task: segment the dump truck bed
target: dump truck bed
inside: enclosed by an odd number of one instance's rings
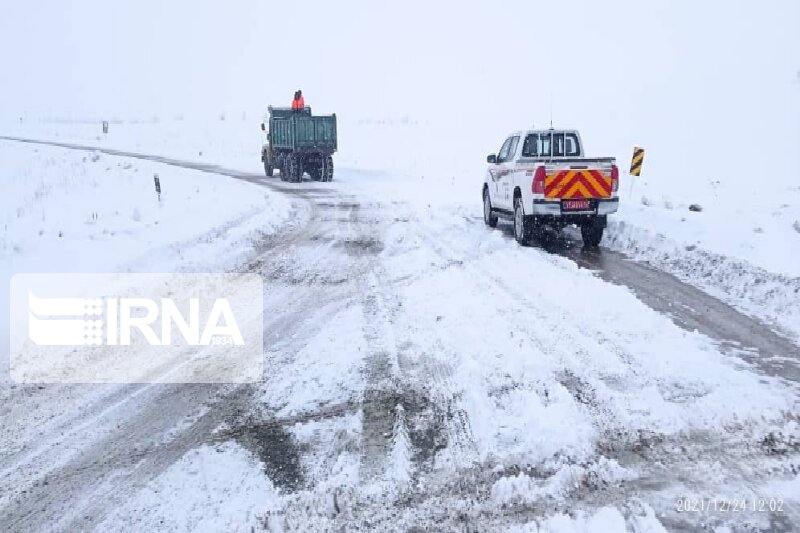
[[[294,152],[304,152],[333,153],[338,149],[336,115],[313,116],[309,107],[301,111],[281,108],[270,108],[270,117],[269,122],[270,140],[273,150],[288,150]]]

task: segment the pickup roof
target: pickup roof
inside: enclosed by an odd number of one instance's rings
[[[512,133],[501,146],[500,151],[487,157],[488,166],[482,189],[485,224],[494,228],[500,216],[513,218],[515,239],[522,245],[527,245],[542,226],[549,226],[559,229],[572,224],[579,226],[585,246],[597,246],[601,240],[608,214],[616,212],[618,207],[618,169],[614,157],[584,158],[583,144],[577,130],[529,130]]]

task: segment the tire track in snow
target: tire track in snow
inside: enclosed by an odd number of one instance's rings
[[[373,293],[366,297],[363,306],[366,327],[364,332],[370,352],[367,358],[364,372],[367,383],[362,401],[362,455],[359,477],[365,483],[379,481],[385,478],[396,408],[401,400],[398,395],[396,348],[386,341],[390,330],[386,325],[388,321],[378,295]]]
[[[736,434],[743,428],[722,428],[719,433],[690,434],[666,437],[655,432],[639,431],[631,433],[622,421],[615,407],[601,400],[587,380],[574,372],[582,367],[575,367],[556,378],[589,413],[601,436],[596,445],[601,456],[617,459],[625,466],[636,468],[643,479],[600,497],[575,491],[574,500],[601,505],[614,504],[621,497],[631,497],[645,493],[657,500],[660,492],[671,485],[680,485],[685,493],[712,494],[716,485],[704,483],[703,476],[697,477],[698,465],[705,464],[710,468],[715,464],[724,464],[726,471],[738,478],[740,486],[749,494],[756,495],[753,483],[768,481],[775,472],[792,473],[799,470],[800,450],[794,448],[794,458],[780,460],[776,466],[764,465],[764,448],[758,437],[749,439]],[[514,290],[501,277],[471,260],[478,257],[473,250],[460,249],[457,241],[445,238],[448,233],[435,235],[429,231],[422,232],[430,247],[440,247],[443,257],[449,256],[461,268],[475,271],[487,290],[500,290],[508,301],[515,302],[529,314],[534,313],[534,322],[551,331],[557,331],[559,338],[568,338],[579,345],[572,353],[542,344],[533,331],[529,332],[530,340],[545,353],[561,353],[562,360],[567,361],[571,355],[578,355],[591,368],[590,346],[581,346],[580,339],[592,339],[599,344],[609,348],[628,365],[635,365],[635,359],[625,348],[599,331],[573,322],[566,328],[563,322],[553,323],[530,299]],[[696,528],[695,522],[686,523],[687,516],[674,516],[674,499],[663,498],[662,511],[673,511],[672,526]],[[636,378],[642,377],[643,369],[631,366],[631,377]],[[790,513],[795,524],[800,522],[800,510],[792,509]],[[629,386],[642,386],[647,384],[636,379]],[[792,423],[792,417],[787,414],[786,423]],[[773,513],[771,521],[782,518]],[[652,464],[661,467],[648,469]]]
[[[30,483],[13,494],[6,493],[7,503],[0,510],[0,522],[14,530],[41,529],[45,524],[54,529],[72,530],[89,528],[100,521],[113,502],[126,499],[189,450],[211,439],[213,430],[226,421],[235,421],[253,400],[229,401],[230,395],[244,395],[249,398],[251,387],[189,386],[155,387],[125,386],[113,392],[116,408],[126,406],[124,417],[99,438],[85,442],[71,434],[77,425],[86,422],[95,405],[99,417],[108,412],[107,396],[101,396],[85,410],[53,427],[53,432],[38,435],[44,442],[75,447],[75,454],[66,457],[60,452],[61,465],[33,466],[24,470],[24,476]],[[261,176],[154,156],[60,143],[41,142],[70,149],[98,151],[112,155],[137,158],[234,177],[294,195],[300,203],[312,207],[305,220],[291,222],[278,233],[257,244],[254,254],[267,259],[249,262],[234,271],[266,270],[269,275],[274,272],[272,260],[290,254],[293,247],[304,244],[312,234],[323,228],[312,219],[315,213],[309,197],[328,198],[333,194],[325,190],[293,190],[265,182]],[[286,314],[285,321],[266,317],[265,330],[279,336],[271,341],[294,337],[299,331],[308,336],[324,321],[319,316],[320,292],[313,286],[317,279],[305,284],[287,283],[296,296],[287,295],[288,301],[304,307]],[[184,427],[179,427],[184,415],[199,410],[204,403],[209,403],[206,413]],[[255,440],[268,441],[276,439],[256,433]],[[331,299],[342,297],[342,290],[325,295]],[[302,298],[306,294],[317,298]]]
[[[402,307],[402,300],[396,291],[399,283],[385,280],[389,277],[381,270],[377,270],[370,282],[364,305],[365,320],[369,323],[364,334],[372,350],[365,372],[369,380],[363,402],[363,425],[364,455],[362,459],[362,471],[364,479],[395,479],[399,477],[412,482],[432,470],[440,452],[456,453],[462,456],[475,456],[475,447],[467,414],[458,405],[458,396],[449,380],[450,371],[431,354],[419,354],[420,363],[414,362],[407,351],[416,349],[412,339],[400,339],[393,325],[395,312]],[[393,448],[399,440],[410,445],[411,463],[397,464],[391,460]],[[408,440],[398,434],[398,427],[406,429]],[[411,466],[414,472],[406,471]]]
[[[430,484],[421,490],[411,486],[400,495],[390,514],[383,514],[369,498],[357,500],[362,513],[355,516],[369,516],[370,524],[396,524],[399,516],[412,517],[412,523],[436,523],[447,529],[455,524],[474,530],[491,530],[494,525],[529,522],[558,511],[573,512],[576,506],[588,509],[611,505],[623,510],[625,515],[634,517],[642,511],[635,501],[643,495],[661,504],[664,512],[674,511],[674,498],[659,498],[665,487],[681,481],[683,490],[710,491],[717,487],[712,483],[705,487],[690,481],[697,478],[698,465],[711,465],[722,457],[730,471],[739,473],[741,480],[753,464],[742,466],[743,462],[750,460],[760,463],[763,455],[747,441],[735,436],[727,441],[724,429],[722,436],[694,435],[678,435],[667,438],[656,433],[631,432],[626,429],[612,405],[603,402],[585,379],[578,374],[567,372],[559,375],[555,382],[571,393],[579,404],[588,410],[602,437],[597,442],[597,461],[578,465],[581,477],[573,479],[562,500],[545,499],[496,509],[488,498],[494,483],[505,476],[522,474],[549,481],[555,479],[557,472],[520,469],[515,473],[507,469],[498,473],[486,464],[463,468],[437,479],[426,478]],[[641,473],[642,479],[630,484],[609,485],[594,472],[606,457],[616,458],[638,468],[649,464],[662,465],[662,470]],[[441,246],[442,239],[428,231],[426,243],[444,260],[443,268],[463,267],[475,269],[468,254]],[[536,305],[517,294],[493,273],[477,267],[481,284],[488,289],[498,289],[513,304],[527,311]],[[636,361],[621,345],[612,342],[597,331],[579,328],[560,332],[572,337],[599,339],[611,343],[611,350],[629,365]],[[677,516],[672,512],[663,520],[677,530],[696,530],[699,520],[710,518]],[[576,354],[540,343],[538,347],[567,361]],[[469,502],[466,512],[452,516],[444,509],[460,507],[456,503]],[[584,362],[591,354],[589,346],[577,350]],[[773,514],[769,522],[777,524],[787,520]],[[407,276],[390,283],[405,283],[414,279]],[[398,360],[404,368],[402,348]],[[719,524],[725,523],[725,517],[717,517]],[[643,371],[638,368],[635,377],[639,378]],[[535,332],[528,330],[529,335],[535,337]]]

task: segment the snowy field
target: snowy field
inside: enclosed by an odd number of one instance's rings
[[[260,190],[254,194],[252,185],[209,174],[92,152],[78,152],[50,147],[0,142],[0,157],[3,161],[3,193],[0,199],[0,214],[3,231],[0,237],[0,274],[6,281],[16,272],[214,272],[233,268],[252,249],[253,243],[273,232],[290,214],[291,204],[285,197]],[[2,320],[0,361],[8,361],[8,306],[3,306],[0,315]],[[8,301],[9,284],[4,282],[0,294]],[[157,196],[154,179],[158,175],[162,195]]]
[[[285,197],[260,190],[255,195],[253,186],[214,175],[98,153],[69,151],[59,148],[2,142],[0,155],[4,162],[4,192],[0,201],[3,231],[0,251],[12,271],[35,271],[44,266],[51,268],[55,261],[66,271],[103,271],[107,269],[144,268],[150,271],[198,268],[190,261],[202,257],[202,266],[214,269],[235,264],[237,254],[247,254],[246,239],[257,231],[273,231],[289,214],[290,205]],[[159,179],[161,194],[156,193],[155,176]]]

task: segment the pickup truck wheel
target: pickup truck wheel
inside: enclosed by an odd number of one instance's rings
[[[603,226],[595,223],[589,223],[581,226],[581,234],[584,245],[590,247],[597,247],[602,239],[604,228]]]
[[[532,230],[532,224],[526,220],[523,207],[522,199],[518,196],[514,201],[514,230],[515,240],[521,245],[526,246],[530,243],[533,231]]]
[[[269,158],[265,157],[264,160],[264,168],[266,177],[270,178],[273,177],[274,168],[272,162]]]
[[[484,220],[485,224],[491,228],[496,228],[498,221],[498,217],[492,213],[492,208],[491,201],[488,190],[484,190],[483,195],[483,206]]]

